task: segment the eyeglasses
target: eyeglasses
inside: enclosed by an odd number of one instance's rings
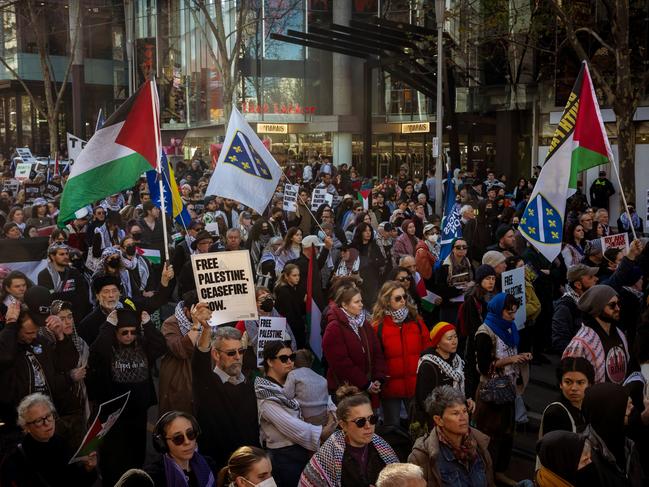
[[[47,414],[47,415],[29,422],[24,423],[29,426],[33,425],[38,427],[42,427],[44,426],[48,423],[53,422],[55,419],[54,414],[51,412]]]
[[[246,350],[243,348],[232,350],[224,350],[216,349],[220,352],[223,353],[227,356],[229,357],[233,357],[238,354],[238,355],[243,356],[243,355],[245,351]]]
[[[393,296],[392,299],[397,302],[402,302],[404,300],[405,296],[404,294],[398,294],[400,295]]]
[[[192,429],[188,429],[184,434],[180,433],[176,434],[171,437],[166,437],[166,439],[172,441],[173,445],[180,446],[185,442],[185,437],[189,441],[193,441],[197,438],[198,434],[197,430]]]
[[[459,250],[467,250],[468,246],[466,245],[457,245],[459,246],[455,246],[452,248]]]
[[[364,428],[368,421],[370,425],[376,425],[378,421],[378,416],[374,414],[372,414],[372,415],[368,417],[364,417],[353,420],[349,421],[353,423],[359,428]]]
[[[130,335],[134,336],[137,335],[137,331],[135,330],[124,330],[120,332],[121,337],[122,336],[126,336]]]
[[[398,281],[403,282],[410,281],[411,279],[411,277],[409,276],[404,276],[406,277],[402,277],[398,279]]]
[[[297,354],[293,353],[289,355],[279,355],[274,358],[279,359],[281,363],[286,364],[289,360],[294,363],[296,358],[296,355]]]
[[[607,306],[612,309],[619,309],[620,307],[619,301],[615,300],[617,301],[607,303]]]

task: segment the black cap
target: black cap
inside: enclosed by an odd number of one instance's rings
[[[113,285],[120,289],[121,281],[115,277],[106,275],[96,277],[92,281],[92,287],[95,294],[98,294],[104,287],[109,285]]]
[[[210,232],[206,230],[202,230],[200,231],[199,231],[195,239],[191,244],[191,248],[192,250],[196,250],[198,243],[202,240],[208,240],[208,239],[214,242],[214,238]]]
[[[30,315],[38,327],[44,326],[47,318],[51,313],[51,306],[53,301],[53,297],[49,289],[42,286],[33,286],[27,290],[24,296],[24,301],[29,310]]]

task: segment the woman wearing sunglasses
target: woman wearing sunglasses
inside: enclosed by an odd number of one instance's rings
[[[211,458],[203,456],[198,452],[196,439],[200,433],[200,428],[195,418],[191,415],[178,411],[170,411],[161,416],[154,428],[152,441],[154,448],[161,456],[157,461],[146,467],[145,471],[149,474],[156,487],[214,487],[216,483],[216,464]]]
[[[382,438],[375,434],[375,426],[378,421],[378,416],[374,414],[369,396],[364,392],[359,392],[357,387],[345,385],[337,390],[338,406],[336,412],[340,429],[333,433],[329,438],[313,456],[304,470],[299,483],[299,487],[335,487],[344,486],[367,487],[375,485],[380,472],[387,464],[398,463],[398,459],[392,448]]]
[[[127,469],[141,467],[145,458],[147,428],[147,409],[157,402],[152,375],[152,364],[167,352],[164,336],[157,330],[146,312],[137,312],[125,304],[125,308],[112,311],[107,317],[90,349],[86,382],[89,399],[99,404],[130,391],[128,403],[120,418],[99,448],[100,468],[102,472],[104,485],[113,485]]]
[[[419,315],[415,306],[407,301],[407,294],[399,282],[393,281],[387,281],[380,289],[372,318],[372,324],[382,348],[387,368],[387,381],[383,386],[381,403],[383,408],[384,424],[387,428],[400,429],[400,412],[402,401],[408,403],[415,394],[417,374],[417,366],[421,352],[431,345],[428,329]]]
[[[255,390],[260,421],[260,437],[268,452],[273,466],[274,477],[279,487],[294,487],[298,482],[301,473],[313,452],[332,434],[336,426],[335,419],[331,413],[329,420],[325,426],[316,426],[303,421],[299,403],[294,399],[288,399],[283,389],[288,373],[294,368],[295,354],[284,342],[278,341],[265,342],[263,353],[263,364],[265,377],[257,377],[255,381]],[[330,412],[334,410],[333,404],[330,404]]]
[[[467,241],[461,238],[457,238],[452,241],[451,246],[452,250],[442,263],[435,273],[435,293],[441,296],[443,300],[440,310],[439,320],[454,323],[456,322],[459,308],[459,302],[453,298],[461,297],[474,279],[474,274],[472,266],[467,256],[468,246]]]

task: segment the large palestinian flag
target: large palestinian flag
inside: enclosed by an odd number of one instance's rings
[[[590,168],[613,161],[612,151],[606,134],[587,64],[584,61],[552,140],[551,145],[538,180],[520,220],[519,229],[524,237],[551,262],[560,253],[565,216],[566,200],[576,192],[579,173]]]
[[[156,87],[152,79],[142,85],[105,123],[93,136],[76,159],[63,192],[58,220],[59,226],[72,219],[76,210],[112,194],[131,188],[144,172],[157,168],[161,152],[159,122],[159,105]]]

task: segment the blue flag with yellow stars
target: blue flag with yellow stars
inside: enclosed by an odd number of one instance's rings
[[[161,160],[161,174],[165,201],[166,213],[173,217],[177,223],[183,225],[186,229],[191,221],[191,217],[182,200],[177,186],[174,174],[173,169],[167,159],[166,154],[163,149]],[[158,171],[154,170],[146,171],[147,181],[152,202],[161,209],[159,177]]]

